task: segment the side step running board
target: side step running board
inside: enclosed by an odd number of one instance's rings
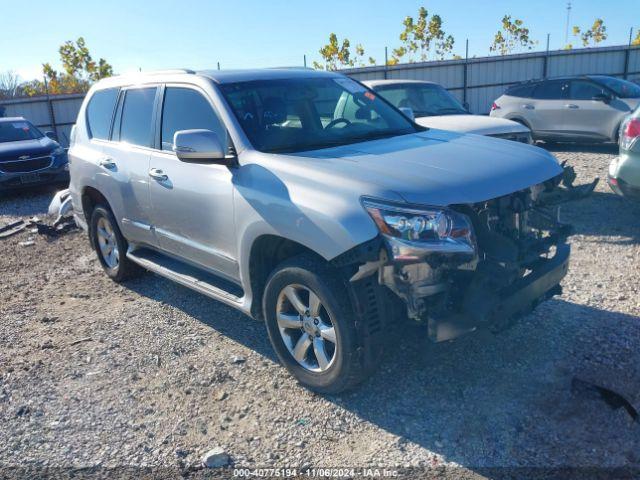
[[[244,310],[244,293],[239,286],[227,280],[205,271],[147,248],[138,248],[127,252],[127,257],[145,269],[164,277],[228,305]]]

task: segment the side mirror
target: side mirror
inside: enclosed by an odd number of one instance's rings
[[[53,131],[46,131],[45,134],[45,136],[55,141],[59,140],[58,139],[56,133]]]
[[[399,107],[399,110],[408,118],[413,121],[415,121],[415,116],[413,111],[412,108],[408,107]]]
[[[174,135],[173,150],[181,161],[195,163],[211,163],[228,165],[230,162],[226,156],[222,145],[216,133],[207,129],[177,130]]]
[[[600,93],[601,94],[597,94],[592,97],[592,100],[597,101],[601,101],[607,104],[611,102],[613,99],[611,95]]]

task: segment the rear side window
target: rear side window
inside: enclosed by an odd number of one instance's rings
[[[108,139],[114,108],[118,94],[118,88],[102,90],[95,92],[91,98],[87,107],[87,123],[90,137],[100,139]]]
[[[606,94],[606,93],[603,87],[595,85],[593,83],[581,80],[572,81],[570,87],[570,98],[574,100],[592,100],[594,96],[601,94]]]
[[[567,95],[568,86],[567,81],[555,80],[553,81],[548,81],[540,83],[535,89],[533,93],[533,98],[538,99],[544,99],[553,100],[564,99]]]
[[[172,151],[174,133],[179,130],[198,129],[207,129],[215,132],[223,146],[226,142],[226,132],[208,100],[196,90],[188,88],[166,87],[163,106],[161,135],[162,149]]]
[[[534,89],[537,84],[529,84],[525,85],[516,85],[511,87],[506,90],[505,94],[509,96],[528,98],[531,97]]]
[[[126,90],[121,114],[120,133],[120,141],[141,146],[150,147],[152,140],[152,133],[153,111],[157,87],[151,88],[143,88]]]

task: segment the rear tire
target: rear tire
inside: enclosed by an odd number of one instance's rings
[[[358,323],[344,284],[337,272],[320,259],[308,254],[302,254],[279,265],[267,280],[263,298],[263,309],[267,331],[271,342],[281,362],[303,386],[320,393],[335,394],[353,387],[367,378],[372,369],[371,362],[364,359],[379,358],[371,341],[357,327]]]
[[[126,257],[128,245],[120,230],[113,214],[109,208],[103,205],[97,205],[92,211],[89,229],[90,241],[106,274],[114,281],[120,282],[138,275],[142,272],[141,268]]]

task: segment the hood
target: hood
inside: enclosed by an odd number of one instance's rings
[[[21,156],[26,155],[33,157],[44,156],[50,153],[58,147],[58,143],[43,135],[43,137],[39,139],[10,142],[0,142],[0,160],[14,160]]]
[[[513,121],[505,119],[479,115],[463,114],[461,115],[452,115],[430,116],[416,118],[416,123],[423,126],[462,133],[472,133],[482,135],[490,135],[514,133],[528,133],[529,129],[525,126]]]
[[[409,203],[434,205],[438,206],[473,203],[500,197],[545,181],[563,172],[554,156],[540,148],[517,142],[507,142],[489,137],[463,134],[433,129],[424,132],[304,153],[296,154],[292,168],[298,171],[296,162],[301,163],[310,181],[313,177],[308,169],[312,168],[322,170],[317,178],[341,177],[337,182],[355,182],[372,185],[371,191],[388,192],[389,196],[400,197]],[[363,190],[362,195],[370,194]]]

